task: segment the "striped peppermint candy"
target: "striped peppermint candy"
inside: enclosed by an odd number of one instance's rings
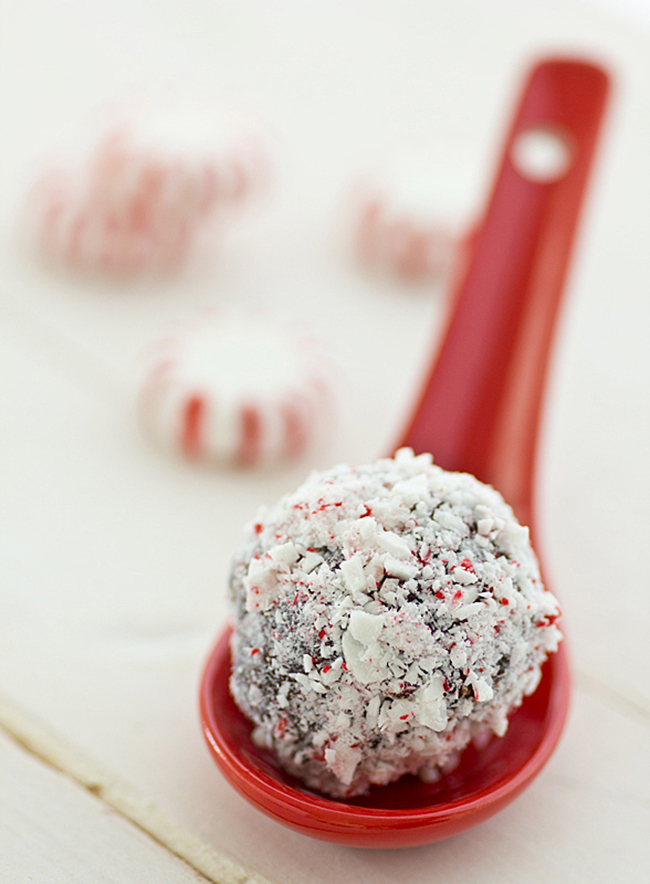
[[[205,218],[218,209],[232,209],[256,191],[268,177],[268,157],[261,136],[231,111],[213,104],[173,101],[166,109],[132,112],[109,130],[99,143],[93,162],[94,200],[109,213],[137,213],[146,225],[154,228],[160,224],[194,222]]]
[[[447,177],[444,169],[435,168],[435,162],[421,163],[405,160],[359,181],[353,191],[354,215],[353,243],[357,258],[363,265],[411,280],[433,280],[446,276],[453,267],[467,223],[466,196],[454,175]]]
[[[196,317],[179,324],[150,348],[148,362],[138,400],[139,419],[146,433],[159,444],[190,459],[244,467],[263,466],[299,457],[331,424],[334,394],[331,369],[318,344],[291,326],[282,324],[261,313],[235,314],[206,311]]]
[[[212,221],[227,222],[235,208],[246,202],[268,176],[268,162],[262,141],[247,125],[207,104],[182,106],[172,105],[163,112],[135,111],[110,126],[90,155],[78,161],[73,168],[48,170],[33,188],[28,204],[27,223],[42,259],[80,270],[103,271],[127,275],[147,270],[175,270],[184,262],[201,231]]]
[[[81,172],[74,176],[64,170],[49,172],[36,186],[30,200],[28,222],[39,256],[49,264],[85,271],[94,271],[128,275],[148,269],[171,270],[179,266],[186,257],[192,241],[193,229],[186,219],[178,218],[154,226],[145,222],[136,212],[111,212],[99,208],[94,197],[92,180]]]

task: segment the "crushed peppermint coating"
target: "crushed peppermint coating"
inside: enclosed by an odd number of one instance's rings
[[[256,725],[252,735],[258,744],[273,750],[283,767],[311,788],[336,797],[351,797],[411,772],[430,782],[452,769],[470,739],[481,745],[493,734],[504,735],[510,714],[539,683],[541,664],[560,642],[557,599],[544,588],[528,535],[498,492],[467,474],[446,472],[432,463],[432,457],[401,449],[394,457],[356,468],[342,465],[310,476],[298,490],[258,514],[248,540],[234,561],[230,590],[234,616],[231,691],[242,712]]]

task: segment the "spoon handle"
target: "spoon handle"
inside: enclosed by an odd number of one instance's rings
[[[608,76],[596,66],[571,59],[549,59],[537,65],[530,74],[505,142],[500,166],[482,224],[474,238],[466,270],[453,295],[453,308],[439,349],[415,412],[397,447],[410,446],[417,452],[432,451],[436,462],[445,469],[467,471],[498,488],[525,524],[530,524],[533,504],[533,487],[538,430],[547,367],[556,318],[583,197],[603,116],[608,88]]]

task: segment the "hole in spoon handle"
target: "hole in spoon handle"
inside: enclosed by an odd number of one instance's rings
[[[397,447],[408,445],[417,452],[432,451],[436,462],[445,469],[468,471],[499,489],[525,523],[530,522],[538,425],[550,348],[566,272],[591,164],[605,109],[609,78],[599,67],[569,59],[551,59],[538,64],[530,73],[504,145],[501,162],[483,221],[474,238],[466,271],[453,296],[453,308],[439,350],[412,418]],[[542,132],[548,143],[540,148],[532,145]]]

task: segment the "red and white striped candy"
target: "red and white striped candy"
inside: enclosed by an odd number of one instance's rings
[[[145,431],[160,444],[191,459],[245,467],[266,465],[299,457],[331,424],[333,397],[330,369],[317,344],[292,328],[272,321],[267,316],[254,313],[237,316],[207,312],[178,326],[175,331],[154,345],[139,397],[139,416]]]
[[[186,221],[179,219],[173,224],[155,226],[144,223],[136,212],[129,214],[99,210],[93,196],[91,183],[80,173],[75,177],[63,171],[48,173],[36,186],[30,200],[28,223],[39,254],[46,262],[76,269],[123,274],[131,274],[147,269],[174,269],[184,260],[191,244],[192,228]]]
[[[261,138],[230,112],[215,105],[172,102],[168,109],[132,114],[119,124],[112,127],[99,144],[93,163],[94,200],[109,213],[137,213],[144,223],[151,227],[173,223],[198,221],[207,217],[216,209],[229,209],[240,203],[259,187],[268,173],[268,164]]]
[[[451,264],[455,250],[455,239],[443,225],[432,224],[420,225],[407,214],[401,214],[393,208],[387,198],[380,194],[367,200],[361,211],[356,236],[356,250],[361,261],[367,265],[392,272],[399,276],[410,279],[436,278],[443,274]]]
[[[42,258],[77,269],[129,274],[150,270],[172,270],[178,268],[188,255],[195,239],[213,216],[223,220],[257,188],[265,177],[267,166],[262,142],[242,123],[208,105],[175,106],[164,112],[143,112],[109,128],[90,157],[77,163],[75,170],[50,171],[36,185],[29,201],[28,222]]]
[[[404,163],[392,170],[365,180],[355,187],[355,207],[354,248],[358,259],[366,266],[385,271],[410,280],[436,279],[446,275],[452,267],[467,220],[450,190],[454,182],[445,181],[444,172],[420,167],[416,164]]]

